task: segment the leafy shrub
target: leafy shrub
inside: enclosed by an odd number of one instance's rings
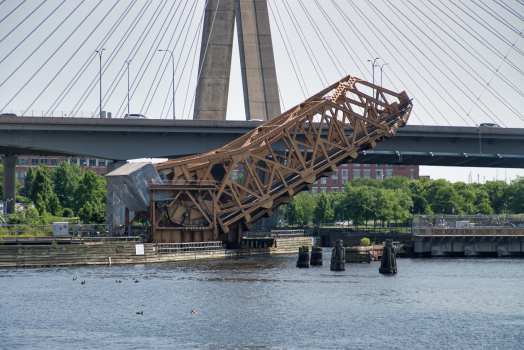
[[[369,246],[370,244],[370,239],[365,237],[361,239],[361,246]]]

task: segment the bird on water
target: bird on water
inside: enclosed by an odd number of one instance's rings
[[[192,315],[193,314],[196,314],[197,312],[198,311],[191,310]]]
[[[136,312],[136,314],[138,314],[143,315],[143,311],[139,312]]]

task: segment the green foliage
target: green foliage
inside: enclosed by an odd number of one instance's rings
[[[364,246],[370,246],[370,239],[365,237],[361,239],[361,244],[359,245]]]
[[[332,208],[328,196],[323,192],[318,196],[316,205],[313,212],[314,217],[315,221],[322,224],[326,222],[332,221],[334,216],[334,212]]]
[[[240,174],[234,181],[239,184],[242,184],[243,179],[244,175],[245,174]]]
[[[524,213],[524,177],[518,176],[516,179],[512,180],[511,184],[506,188],[505,192],[505,203],[507,206],[507,212],[516,214],[519,213]]]

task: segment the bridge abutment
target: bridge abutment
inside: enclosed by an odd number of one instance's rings
[[[122,201],[119,199],[110,183],[108,181],[106,189],[106,225],[111,225],[114,227],[126,224],[126,209]],[[107,169],[108,173],[109,173],[119,168],[127,163],[127,161],[116,161],[108,164]]]

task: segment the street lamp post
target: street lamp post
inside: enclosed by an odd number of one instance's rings
[[[165,49],[167,50],[157,50],[160,52],[164,51],[165,52],[169,52],[171,56],[172,62],[172,84],[172,88],[173,110],[173,119],[175,119],[175,90],[174,86],[175,78],[174,80],[175,74],[174,61],[174,57],[172,52],[173,51]]]
[[[131,62],[131,60],[126,61],[124,62],[127,63],[127,73],[128,87],[127,98],[128,102],[127,107],[127,114],[131,113],[130,112],[129,110],[130,100],[129,92],[130,90],[130,81],[129,70],[129,66]]]
[[[373,60],[367,60],[368,62],[372,62],[372,69],[373,79],[372,83],[374,84],[374,71],[376,59],[377,60],[380,58],[376,58],[372,61]],[[373,89],[373,97],[376,97],[374,96],[375,92],[375,89]]]
[[[381,81],[380,85],[383,86],[382,80],[383,74],[382,76],[383,68],[383,67],[388,65],[388,63],[385,63],[381,65],[377,64],[376,66],[380,68],[381,76]]]
[[[102,52],[106,49],[104,48],[100,49],[102,50],[97,50],[94,52],[98,53],[100,62],[99,80],[100,90],[100,98],[99,115],[101,119],[102,117]]]

